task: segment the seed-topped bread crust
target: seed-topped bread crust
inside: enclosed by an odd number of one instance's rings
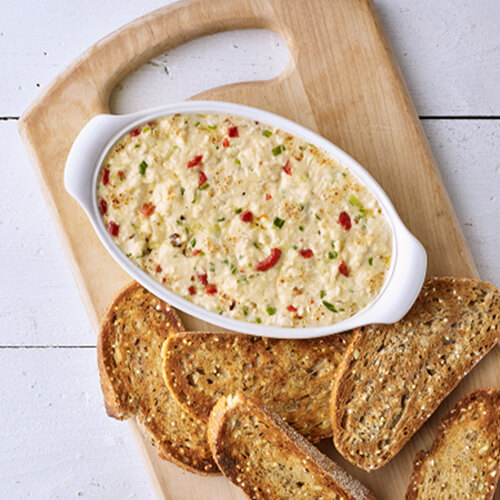
[[[377,469],[393,458],[459,382],[500,339],[500,291],[491,284],[464,278],[431,278],[426,281],[418,298],[411,310],[402,320],[392,325],[370,325],[356,330],[336,373],[332,391],[331,410],[335,446],[341,454],[354,464],[366,470]]]
[[[492,500],[500,472],[500,389],[483,389],[467,394],[443,420],[429,452],[421,451],[416,455],[413,472],[406,496],[406,500],[419,500],[443,498],[457,500]]]
[[[346,500],[375,499],[374,495],[358,481],[323,454],[302,436],[284,422],[280,417],[260,403],[239,392],[234,396],[223,396],[211,411],[208,428],[208,439],[214,457],[220,469],[229,480],[238,486],[252,499],[308,499],[323,499]]]
[[[171,395],[162,378],[161,346],[168,336],[184,330],[176,312],[167,304],[154,296],[137,283],[132,283],[125,287],[112,302],[102,322],[98,340],[98,360],[101,383],[107,414],[118,419],[135,418],[143,431],[158,449],[160,457],[170,461],[192,472],[203,474],[217,473],[218,469],[213,460],[206,439],[206,427],[195,420],[185,412]]]
[[[203,423],[207,423],[212,408],[221,396],[241,391],[258,398],[300,433],[315,442],[332,435],[329,407],[329,400],[334,374],[350,338],[350,334],[337,335],[311,340],[281,340],[235,334],[185,332],[171,337],[165,342],[162,354],[164,361],[164,375],[171,392],[186,411]]]

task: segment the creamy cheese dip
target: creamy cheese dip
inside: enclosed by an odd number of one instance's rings
[[[97,196],[103,221],[118,247],[137,265],[170,290],[204,308],[240,320],[285,327],[304,327],[329,325],[351,317],[375,299],[382,287],[391,260],[392,232],[377,200],[351,172],[321,150],[299,138],[280,130],[251,120],[219,114],[168,116],[143,125],[122,137],[108,154],[100,173]]]

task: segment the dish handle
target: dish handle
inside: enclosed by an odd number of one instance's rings
[[[419,294],[426,276],[427,264],[427,255],[423,246],[408,230],[399,219],[396,223],[395,237],[396,241],[395,261],[389,284],[375,303],[373,309],[367,314],[368,318],[364,319],[363,323],[394,323],[403,318],[413,305]]]

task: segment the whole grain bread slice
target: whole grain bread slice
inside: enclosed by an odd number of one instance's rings
[[[221,396],[241,391],[257,397],[300,433],[315,442],[332,435],[329,407],[329,400],[334,373],[350,338],[350,334],[337,335],[311,340],[281,340],[235,334],[186,332],[172,337],[165,342],[162,354],[164,361],[164,377],[172,393],[184,409],[201,422],[207,423],[212,408]]]
[[[494,492],[500,473],[500,389],[483,389],[472,392],[465,396],[443,420],[429,452],[419,451],[415,458],[414,467],[406,497],[407,500],[448,499],[459,500],[488,500],[493,498]]]
[[[354,464],[366,470],[379,468],[393,458],[459,382],[500,339],[500,291],[491,284],[464,278],[433,278],[426,281],[414,306],[402,320],[392,325],[370,325],[356,330],[336,373],[331,396],[331,412],[335,446],[341,454]]]
[[[232,482],[239,487],[252,499],[335,499],[339,500],[374,499],[374,495],[360,483],[322,453],[302,436],[289,426],[276,414],[260,403],[242,393],[231,396],[223,396],[214,407],[210,415],[208,430],[208,439],[214,458],[223,474]]]
[[[183,326],[174,310],[167,304],[154,296],[137,283],[132,283],[119,292],[110,305],[102,321],[98,339],[98,360],[101,384],[106,410],[109,416],[119,419],[135,418],[145,434],[159,450],[159,456],[187,470],[201,474],[217,473],[218,469],[212,458],[206,438],[206,427],[195,420],[185,412],[171,395],[162,377],[161,346],[168,336],[183,330]]]

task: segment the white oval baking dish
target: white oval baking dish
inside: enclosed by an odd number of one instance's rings
[[[125,115],[97,115],[82,130],[73,144],[66,163],[64,181],[66,189],[80,204],[87,214],[99,238],[116,262],[133,278],[158,297],[187,313],[213,324],[242,333],[279,338],[313,338],[340,332],[371,323],[393,323],[402,318],[413,304],[425,279],[427,259],[425,250],[415,237],[407,230],[386,194],[378,184],[353,158],[333,144],[317,134],[291,121],[277,115],[254,108],[225,102],[207,101],[191,101],[178,103]],[[170,291],[130,261],[115,244],[109,235],[99,213],[97,202],[97,185],[100,168],[109,150],[122,135],[147,121],[177,113],[217,113],[234,115],[264,123],[289,132],[322,149],[354,173],[378,200],[391,226],[393,238],[393,247],[391,263],[384,285],[375,300],[354,316],[330,326],[295,328],[268,326],[225,317],[198,306]]]

